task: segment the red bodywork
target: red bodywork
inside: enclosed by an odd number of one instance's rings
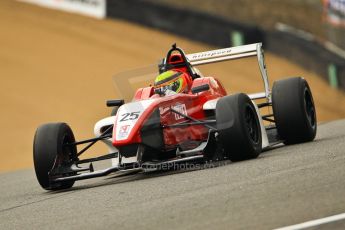
[[[178,94],[170,96],[160,96],[154,93],[153,87],[139,88],[134,97],[133,101],[142,101],[150,99],[154,99],[152,103],[145,109],[139,118],[135,123],[129,136],[124,140],[116,140],[116,127],[118,116],[116,116],[116,119],[113,132],[113,144],[115,147],[119,147],[137,143],[141,143],[140,131],[142,127],[152,114],[154,110],[159,109],[161,126],[163,127],[163,133],[164,149],[167,150],[195,141],[203,141],[207,140],[208,134],[208,129],[202,125],[194,125],[179,127],[164,127],[166,126],[186,122],[190,121],[189,120],[171,111],[170,108],[178,108],[183,113],[191,117],[199,120],[203,120],[207,119],[207,115],[203,108],[203,106],[207,101],[221,97],[226,96],[226,91],[219,81],[212,77],[194,78],[191,88],[202,85],[207,84],[211,87],[209,90],[194,94],[190,92],[187,94]]]

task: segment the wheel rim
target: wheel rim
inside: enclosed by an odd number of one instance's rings
[[[305,108],[307,116],[307,118],[311,126],[311,127],[315,128],[316,122],[316,117],[314,104],[309,90],[307,89],[306,89],[304,94]]]
[[[66,134],[63,138],[62,153],[64,161],[65,162],[69,162],[75,158],[76,157],[76,153],[74,149],[74,145],[69,145],[74,142],[74,138],[70,137],[72,136]]]
[[[72,148],[74,148],[70,145],[69,144],[73,142],[73,140],[69,135],[65,134],[62,139],[62,145],[61,152],[58,154],[57,154],[55,162],[53,168],[55,168],[65,164],[67,164],[75,157],[75,153]]]
[[[246,108],[245,115],[245,122],[246,128],[249,134],[250,138],[254,143],[258,143],[259,141],[259,132],[256,116],[252,108],[248,105]]]

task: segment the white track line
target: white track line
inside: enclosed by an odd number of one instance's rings
[[[275,229],[276,230],[296,230],[303,229],[316,226],[319,225],[325,224],[331,222],[337,221],[343,219],[345,219],[345,213],[341,213],[343,214],[340,214],[323,218],[309,221],[302,223],[294,225],[284,227]]]

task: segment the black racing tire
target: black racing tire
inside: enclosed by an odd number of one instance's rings
[[[249,97],[246,94],[241,93],[233,95],[226,96],[218,100],[216,107],[216,117],[218,133],[218,139],[223,147],[225,152],[231,161],[239,161],[256,158],[261,153],[262,147],[262,140],[260,123],[257,114],[255,107]]]
[[[58,182],[52,183],[49,179],[48,173],[52,170],[52,168],[57,166],[57,165],[75,158],[77,153],[76,146],[66,146],[65,143],[71,143],[75,142],[75,138],[71,129],[66,123],[49,123],[41,126],[37,129],[35,134],[33,148],[33,154],[34,166],[36,174],[37,179],[42,188],[49,190],[55,190],[66,189],[72,187],[75,181]]]
[[[317,130],[317,125],[316,112],[311,90],[306,80],[300,77],[291,78],[285,79],[274,82],[272,90],[272,104],[274,117],[279,136],[281,137],[285,144],[293,144],[311,141],[315,138]]]

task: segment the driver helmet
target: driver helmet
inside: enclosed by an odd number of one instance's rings
[[[169,90],[174,92],[177,93],[186,93],[188,90],[188,83],[186,74],[180,71],[173,70],[169,70],[165,72],[156,77],[154,84],[155,92],[162,95],[166,94]]]

